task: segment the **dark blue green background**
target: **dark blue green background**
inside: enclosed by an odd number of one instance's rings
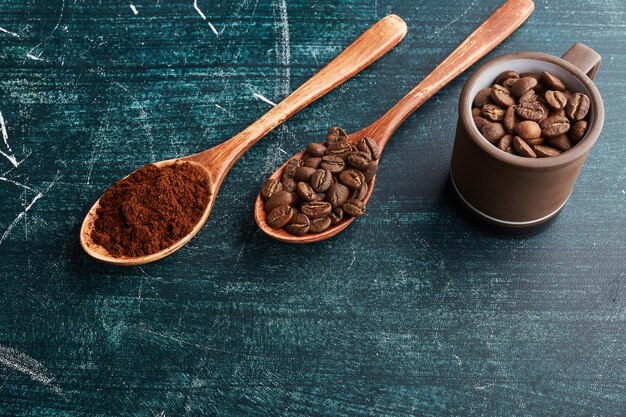
[[[0,150],[22,162],[16,167],[0,154],[0,415],[41,416],[319,415],[332,416],[626,416],[626,154],[624,121],[626,81],[626,4],[622,1],[538,1],[530,20],[486,58],[517,50],[532,50],[561,55],[577,40],[595,48],[604,59],[596,80],[606,106],[606,123],[562,215],[541,235],[515,240],[494,237],[461,216],[447,182],[459,94],[467,73],[432,98],[396,133],[386,149],[367,216],[330,241],[304,246],[290,246],[268,239],[255,225],[251,208],[263,179],[310,140],[320,140],[329,126],[340,125],[350,132],[369,124],[406,93],[497,7],[501,1],[325,0],[289,0],[197,1],[207,21],[193,8],[193,1],[0,0],[0,109],[7,127],[11,152],[0,140]],[[402,16],[409,26],[408,36],[396,49],[359,75],[298,114],[251,149],[230,171],[206,227],[185,247],[167,259],[139,268],[112,267],[93,262],[79,249],[78,230],[84,214],[109,184],[145,163],[192,153],[215,145],[238,132],[270,108],[254,92],[278,103],[372,24],[390,12]]]

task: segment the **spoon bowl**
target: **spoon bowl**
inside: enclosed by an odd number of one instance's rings
[[[199,166],[206,171],[210,181],[210,199],[200,219],[186,236],[165,249],[149,255],[137,257],[122,257],[112,255],[104,248],[94,243],[91,237],[100,201],[96,201],[87,214],[81,227],[80,234],[81,245],[87,254],[98,260],[114,265],[140,265],[161,259],[173,253],[190,240],[202,227],[209,216],[221,185],[228,172],[235,162],[251,147],[268,133],[300,110],[350,78],[377,60],[402,40],[406,34],[407,28],[405,22],[396,15],[389,15],[379,21],[366,31],[327,65],[282,101],[260,118],[241,132],[230,139],[208,150],[186,157],[161,161],[155,163],[159,168],[182,161],[189,162]]]
[[[216,194],[214,184],[209,170],[197,162],[187,161],[206,173],[209,183],[210,190],[209,201],[201,217],[190,232],[172,245],[160,251],[148,255],[137,257],[124,257],[111,255],[105,248],[92,241],[92,232],[95,226],[95,221],[97,217],[97,211],[100,206],[100,199],[98,199],[90,209],[85,217],[80,230],[80,242],[83,249],[90,256],[102,262],[115,265],[126,265],[131,266],[149,263],[163,258],[175,252],[187,243],[191,238],[195,236],[205,223],[209,216],[216,198]],[[158,162],[154,164],[160,168],[178,163],[180,159],[172,159]]]
[[[256,199],[254,209],[255,220],[260,229],[269,236],[280,241],[291,243],[311,243],[327,239],[339,233],[349,226],[355,220],[354,216],[340,222],[336,225],[330,227],[322,232],[314,234],[307,234],[300,236],[291,235],[281,228],[272,228],[267,223],[267,214],[264,208],[264,202],[259,193]],[[375,184],[376,176],[368,183],[368,190],[363,201],[367,203],[372,194],[373,189]],[[290,159],[278,168],[269,178],[274,179],[278,179],[282,177],[283,171]],[[347,142],[355,144],[363,137],[353,134],[348,136]],[[291,158],[302,158],[306,151],[302,151]]]
[[[348,136],[347,142],[355,144],[364,136],[375,140],[381,152],[392,135],[406,119],[426,101],[442,88],[503,41],[528,18],[534,9],[534,3],[530,0],[508,0],[486,20],[445,59],[414,88],[385,114],[369,126]],[[327,239],[346,229],[356,218],[348,218],[318,234],[291,235],[282,229],[274,229],[267,224],[263,200],[259,194],[254,205],[255,220],[262,231],[271,237],[284,242],[293,243],[310,243]],[[368,191],[363,201],[367,203],[373,192],[376,176],[368,183]],[[281,177],[288,160],[270,178],[276,179]],[[303,157],[304,151],[294,157]]]

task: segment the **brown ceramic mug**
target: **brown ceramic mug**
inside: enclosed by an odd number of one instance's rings
[[[601,58],[595,51],[577,42],[562,58],[535,52],[519,52],[507,54],[493,59],[479,67],[466,82],[460,97],[459,114],[450,171],[452,183],[462,201],[481,218],[493,224],[507,228],[532,228],[550,220],[560,211],[567,201],[586,158],[601,131],[604,120],[604,111],[602,99],[592,80],[598,68]],[[561,79],[569,91],[586,93],[590,98],[591,104],[588,129],[583,139],[572,148],[555,157],[539,158],[527,158],[507,153],[499,149],[484,138],[474,123],[471,113],[473,100],[480,90],[491,86],[498,75],[508,69],[521,73],[548,71]]]

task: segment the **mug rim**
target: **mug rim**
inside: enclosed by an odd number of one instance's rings
[[[604,123],[604,110],[602,98],[593,81],[581,70],[570,62],[552,55],[539,52],[527,51],[520,51],[502,55],[489,60],[476,69],[464,85],[459,102],[459,112],[460,118],[468,135],[481,149],[494,158],[506,164],[528,169],[551,169],[568,165],[587,155],[599,136]],[[502,151],[487,140],[477,128],[471,116],[471,99],[469,92],[482,78],[483,74],[490,68],[503,62],[516,60],[518,59],[529,59],[548,62],[559,66],[571,73],[587,88],[594,111],[593,121],[590,125],[583,140],[568,150],[555,157],[539,158],[528,158],[515,155]]]

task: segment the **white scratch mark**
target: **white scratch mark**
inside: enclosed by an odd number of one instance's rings
[[[453,356],[456,360],[457,361],[457,365],[460,366],[462,365],[462,361],[460,357],[458,355],[454,354]]]
[[[0,27],[0,32],[2,32],[17,38],[21,38],[20,37],[18,34]]]
[[[61,8],[59,17],[55,26],[48,36],[42,41],[29,50],[26,56],[32,59],[38,60],[42,60],[42,59],[38,57],[33,57],[35,56],[31,53],[40,46],[42,45],[52,38],[53,35],[59,27],[61,22],[64,15],[65,4],[65,0],[62,0]]]
[[[33,189],[29,187],[24,184],[20,183],[10,179],[4,177],[0,177],[0,181],[11,183],[19,187],[23,188],[27,190],[31,190]]]
[[[279,22],[276,26],[279,30],[280,39],[277,42],[276,48],[279,62],[283,69],[283,75],[282,73],[283,82],[279,89],[279,94],[283,97],[289,95],[290,85],[290,44],[289,25],[286,2],[285,0],[279,0],[278,5]]]
[[[30,52],[26,54],[26,58],[27,57],[33,60],[38,61],[43,61],[45,60],[37,56],[33,55]]]
[[[130,4],[130,7],[132,11],[135,14],[133,15],[138,15],[138,11],[136,7],[132,4]]]
[[[209,26],[216,36],[219,36],[219,34],[214,25],[209,21],[208,24]]]
[[[45,195],[48,191],[57,181],[55,180],[43,191],[36,194],[36,195],[20,214],[17,216],[0,237],[0,246],[5,239],[9,236],[12,230],[33,206],[37,201]]]
[[[625,190],[621,190],[622,194],[626,194],[626,191]]]
[[[466,9],[459,15],[453,19],[448,23],[446,25],[439,29],[434,31],[430,37],[429,35],[430,38],[434,37],[438,35],[447,29],[453,24],[464,17],[469,13],[469,11],[474,9],[476,5],[477,1],[478,0],[476,0],[471,3],[467,9]]]
[[[262,95],[257,93],[253,93],[253,96],[260,100],[265,102],[273,106],[276,106],[277,104],[268,99]]]
[[[278,150],[286,155],[288,155],[288,153],[284,150],[282,148],[278,148]]]
[[[202,18],[204,20],[206,20],[206,16],[205,15],[200,9],[197,4],[197,0],[194,0],[194,4],[193,5],[195,9]]]
[[[350,270],[354,264],[356,260],[357,255],[356,251],[353,251],[353,255],[352,260],[350,264],[347,269]]]
[[[9,152],[12,152],[11,148],[8,142],[8,133],[2,112],[0,112],[0,129],[2,134],[3,140]]]
[[[481,391],[486,389],[487,388],[494,386],[496,384],[490,383],[489,384],[483,385],[476,385],[473,387],[477,390],[481,390]]]
[[[0,150],[0,154],[6,158],[11,162],[14,167],[18,167],[20,163],[16,159],[10,146],[8,142],[8,133],[5,122],[4,117],[0,111],[0,131],[1,131],[4,143],[7,149],[8,154]]]
[[[33,380],[42,384],[52,389],[57,394],[62,397],[67,399],[60,388],[55,382],[53,377],[43,364],[29,356],[12,348],[0,345],[0,363],[6,367],[17,371],[29,376]]]

